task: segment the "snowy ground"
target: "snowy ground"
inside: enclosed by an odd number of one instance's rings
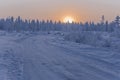
[[[55,35],[53,32],[53,34],[39,33],[34,34],[26,33],[12,33],[0,32],[0,80],[120,80],[120,54],[118,51],[107,48],[96,48],[89,45],[85,45],[77,43],[66,41],[58,34]]]
[[[22,77],[23,69],[22,59],[19,55],[18,57],[18,54],[15,52],[19,50],[16,49],[20,49],[18,47],[20,46],[18,45],[13,41],[17,38],[16,34],[11,34],[1,31],[0,32],[0,80],[20,80],[22,79],[21,75]]]

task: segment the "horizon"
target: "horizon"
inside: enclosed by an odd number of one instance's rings
[[[21,16],[22,19],[33,19],[44,20],[61,21],[63,22],[63,19],[67,16],[69,16],[75,19],[75,22],[84,22],[89,21],[100,22],[102,14],[103,15],[105,16],[105,20],[112,21],[118,14],[119,16],[120,11],[119,7],[120,7],[119,3],[120,1],[118,0],[111,0],[107,1],[101,0],[102,1],[96,0],[68,0],[64,1],[64,0],[59,1],[53,0],[33,0],[35,1],[29,0],[22,0],[18,1],[14,0],[10,1],[4,0],[0,0],[0,9],[1,15],[0,13],[0,18],[5,18],[9,16],[11,16],[16,17]]]
[[[101,19],[97,22],[93,21],[83,21],[85,22],[79,21],[71,21],[67,20],[68,21],[64,20],[66,21],[62,20],[64,21],[59,20],[45,19],[39,20],[41,19],[34,19],[22,18],[21,16],[13,17],[15,16],[2,17],[1,16],[0,20],[4,19],[5,20],[10,19],[8,20],[12,19],[14,21],[18,20],[16,19],[20,19],[24,22],[25,21],[30,21],[30,22],[34,20],[35,22],[40,21],[38,22],[43,22],[44,21],[46,23],[52,22],[53,23],[59,23],[66,24],[67,23],[72,24],[76,23],[74,24],[79,24],[92,23],[96,24],[104,22],[105,24],[105,22],[112,23],[117,19],[118,16],[120,19],[120,16],[118,15],[113,18],[113,20],[109,21],[110,20],[105,20],[105,16],[103,15],[99,18]],[[104,16],[104,21],[103,19]],[[66,17],[64,18],[66,19]]]

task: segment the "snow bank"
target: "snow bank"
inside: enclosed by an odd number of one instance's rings
[[[119,35],[114,33],[100,32],[96,32],[90,31],[92,32],[87,31],[89,32],[83,31],[85,32],[70,32],[70,33],[65,35],[64,38],[65,40],[72,41],[78,43],[90,45],[97,47],[107,47],[116,48],[120,48],[120,38],[116,35]]]
[[[22,77],[23,67],[23,63],[21,62],[23,62],[21,57],[17,56],[16,56],[14,51],[15,51],[17,46],[15,45],[16,44],[11,41],[14,40],[15,36],[14,38],[14,35],[11,34],[11,35],[5,32],[1,32],[0,30],[0,80],[22,80],[21,77],[22,79],[21,75]]]

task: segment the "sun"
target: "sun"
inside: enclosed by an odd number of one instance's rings
[[[64,23],[73,23],[75,21],[74,18],[70,17],[71,16],[66,16],[63,20]]]

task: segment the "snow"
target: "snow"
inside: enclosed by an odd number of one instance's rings
[[[0,32],[0,80],[120,80],[120,56],[119,51],[110,46],[112,48],[109,48],[101,46],[95,45],[97,46],[91,45],[94,43],[92,42],[88,43],[87,41],[86,44],[74,42],[75,37],[71,42],[71,37],[69,42],[65,39],[66,35],[68,39],[68,37],[69,33],[59,32],[50,32],[49,34],[46,32],[31,33],[27,32],[20,33],[12,32],[14,33]],[[111,39],[111,43],[114,41],[112,37],[106,33],[99,33],[102,34],[101,40],[104,42],[105,39]],[[92,41],[93,40],[98,41],[98,37],[95,36],[95,39],[90,40]],[[94,33],[91,33],[94,39],[93,35],[96,35],[95,31]],[[119,38],[114,38],[114,39],[119,41]],[[89,33],[85,33],[85,35],[87,34]],[[74,36],[73,34],[70,35]],[[90,35],[87,36],[91,37]]]
[[[64,39],[68,41],[76,42],[77,43],[90,45],[96,47],[102,47],[116,49],[120,49],[120,37],[118,37],[118,34],[113,32],[113,33],[104,32],[100,32],[96,31],[98,32],[94,31],[96,32],[92,31],[89,31],[85,32],[87,31],[83,31],[81,32],[70,32],[64,35]]]
[[[18,48],[18,45],[11,41],[15,39],[16,38],[12,36],[15,34],[9,34],[5,32],[0,32],[1,36],[0,37],[0,80],[21,80],[22,70],[22,66],[23,68],[22,64],[22,60],[20,56],[19,56],[15,53],[15,49]]]

